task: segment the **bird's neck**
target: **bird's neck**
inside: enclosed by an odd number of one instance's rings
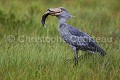
[[[65,23],[66,23],[67,19],[63,18],[60,18],[59,21],[59,25],[61,25]]]

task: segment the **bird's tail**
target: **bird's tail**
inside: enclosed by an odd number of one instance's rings
[[[99,48],[97,52],[99,52],[101,56],[105,56],[106,54],[106,52],[101,48]]]

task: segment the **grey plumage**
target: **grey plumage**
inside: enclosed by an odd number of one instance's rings
[[[78,64],[78,50],[81,50],[94,53],[97,52],[101,53],[99,54],[103,56],[107,53],[100,47],[99,46],[90,36],[83,32],[72,26],[67,24],[66,22],[71,16],[67,11],[67,10],[63,8],[59,8],[61,9],[61,11],[59,15],[55,15],[57,18],[58,16],[59,22],[59,32],[63,40],[71,47],[73,47],[71,48],[75,51],[74,52],[75,65]]]

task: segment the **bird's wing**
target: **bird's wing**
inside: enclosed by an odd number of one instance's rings
[[[71,45],[75,45],[74,46],[82,48],[84,50],[89,50],[94,52],[98,51],[96,52],[102,52],[100,51],[104,52],[104,50],[100,48],[98,44],[88,35],[85,33],[78,30],[78,29],[71,26],[69,28],[69,32],[70,32],[72,36],[71,40],[73,40],[70,42],[74,43]]]
[[[74,27],[70,26],[69,29],[70,33],[73,35],[81,37],[85,37],[85,36],[90,38],[90,36],[83,32]],[[91,39],[92,39],[92,38],[91,37]]]

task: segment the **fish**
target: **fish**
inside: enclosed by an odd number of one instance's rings
[[[41,21],[42,25],[42,26],[46,27],[45,22],[46,22],[46,18],[49,17],[47,16],[51,14],[47,11],[42,17]]]
[[[50,8],[46,11],[48,12],[45,12],[45,15],[44,13],[41,20],[42,26],[46,27],[45,23],[46,19],[49,15],[53,16],[57,16],[61,14],[60,13],[62,10],[59,8]]]

